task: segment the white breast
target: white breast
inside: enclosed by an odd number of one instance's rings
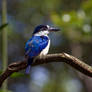
[[[49,39],[48,44],[45,49],[42,50],[40,54],[40,55],[44,55],[48,54],[49,49],[50,45],[50,41]]]

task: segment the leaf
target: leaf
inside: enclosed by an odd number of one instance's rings
[[[0,31],[8,25],[8,23],[4,24],[0,26]]]
[[[26,75],[27,74],[16,72],[12,74],[11,77],[12,78],[21,77],[25,77]]]

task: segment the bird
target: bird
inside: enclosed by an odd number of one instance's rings
[[[34,61],[36,57],[40,56],[44,55],[43,56],[48,54],[48,53],[50,46],[50,39],[48,35],[49,33],[53,32],[57,31],[56,32],[60,30],[57,28],[52,27],[48,25],[39,25],[36,27],[35,28],[32,34],[32,37],[26,42],[25,47],[25,57],[29,58],[28,59],[27,63],[26,74],[29,74],[30,72],[31,66]]]

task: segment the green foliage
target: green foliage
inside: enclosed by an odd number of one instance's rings
[[[0,89],[0,92],[6,92],[4,90]],[[13,91],[7,90],[7,92],[11,92]]]
[[[7,23],[0,26],[0,32],[1,32],[3,28],[4,28],[9,24]]]
[[[68,40],[73,41],[90,42],[92,39],[92,33],[91,29],[92,21],[92,14],[91,9],[92,11],[92,1],[88,1],[90,2],[85,2],[82,4],[83,6],[82,8],[76,11],[72,10],[73,11],[65,12],[65,11],[59,14],[56,13],[52,13],[51,16],[52,21],[57,25],[59,25],[59,27],[63,28],[62,32],[63,36],[65,36]],[[91,3],[91,4],[84,4],[86,3]],[[90,13],[88,13],[89,11]],[[87,11],[88,9],[88,12]]]
[[[2,70],[0,70],[0,76],[2,74]]]
[[[20,78],[18,77],[23,77],[27,76],[23,73],[16,72],[14,73],[9,77],[14,78],[18,78],[16,77]]]

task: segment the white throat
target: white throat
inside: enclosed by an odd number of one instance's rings
[[[47,30],[45,31],[41,31],[33,35],[36,36],[48,36],[49,32]]]

